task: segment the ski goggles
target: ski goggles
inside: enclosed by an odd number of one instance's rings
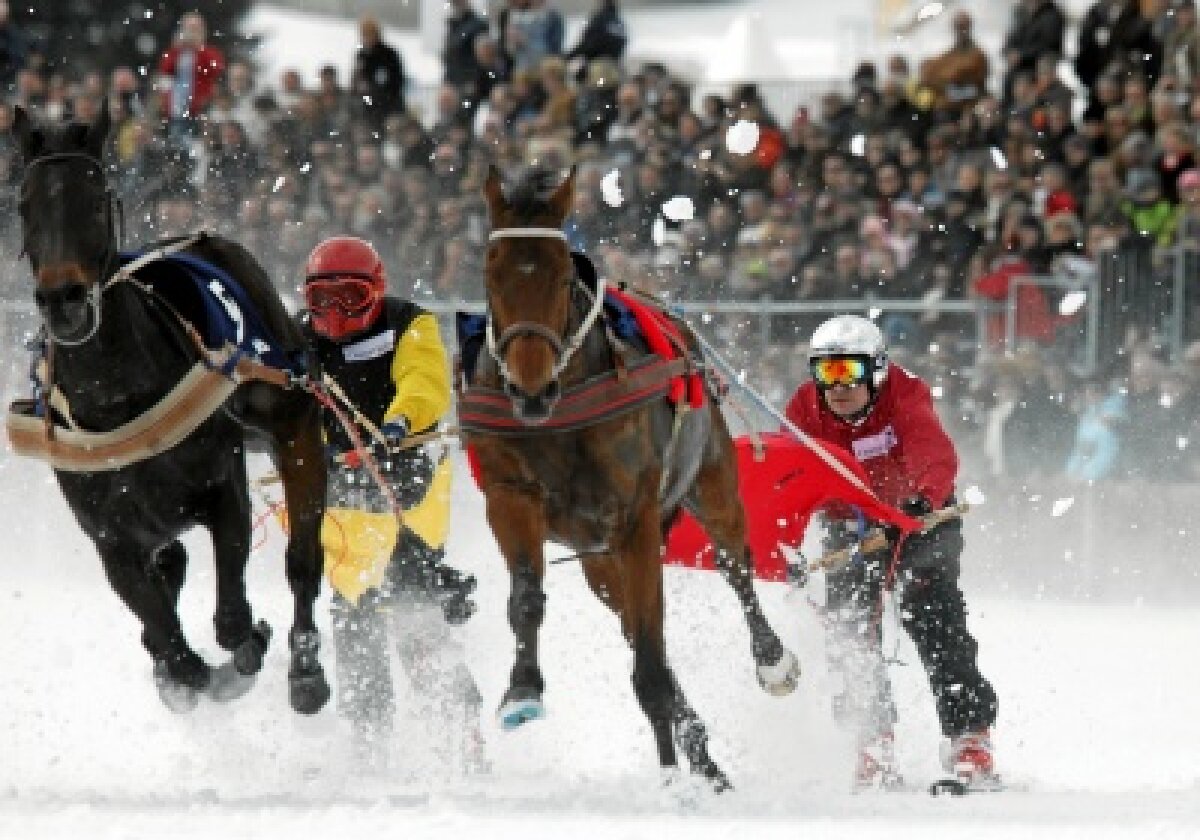
[[[810,371],[817,385],[821,387],[850,386],[866,383],[870,373],[867,359],[860,357],[843,357],[837,356],[815,358],[810,361]]]
[[[325,280],[315,280],[307,282],[303,288],[307,305],[313,312],[336,312],[348,316],[353,316],[361,314],[370,308],[377,300],[377,292],[371,283],[364,279],[353,277],[341,277]]]

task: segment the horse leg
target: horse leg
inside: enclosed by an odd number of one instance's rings
[[[514,665],[510,673],[510,684],[504,694],[497,714],[502,728],[509,731],[529,721],[543,717],[545,713],[541,698],[544,690],[544,682],[538,659],[538,633],[544,616],[545,598],[542,588],[544,569],[543,548],[546,526],[542,500],[533,493],[505,487],[492,487],[487,494],[487,518],[508,567],[511,583],[508,604],[508,619],[517,642]]]
[[[314,604],[320,589],[323,556],[320,540],[320,527],[325,508],[326,478],[324,455],[317,419],[318,404],[305,397],[303,402],[291,401],[283,406],[291,423],[276,440],[276,461],[283,485],[290,529],[286,555],[286,573],[294,599],[294,620],[289,636],[291,659],[289,671],[289,693],[292,708],[303,714],[314,714],[328,702],[331,691],[318,657],[320,641],[314,618]]]
[[[214,669],[209,694],[215,700],[225,702],[241,697],[251,689],[261,668],[271,635],[270,626],[263,620],[254,627],[251,609],[245,594],[245,572],[249,557],[252,532],[250,501],[247,493],[244,461],[239,454],[234,468],[236,473],[225,486],[217,490],[210,518],[207,523],[213,541],[216,573],[217,601],[214,619],[217,640],[222,648],[234,652],[231,660]]]
[[[706,728],[685,697],[667,661],[663,625],[664,610],[660,520],[657,505],[648,505],[639,511],[639,517],[628,539],[613,557],[621,578],[621,616],[623,633],[634,651],[633,689],[654,733],[661,766],[668,768],[677,767],[676,748],[683,751],[689,762],[691,772],[705,778],[717,792],[730,789],[730,781],[708,754]]]
[[[199,693],[207,688],[211,679],[210,668],[190,647],[184,636],[176,609],[176,603],[187,557],[181,544],[173,542],[160,551],[158,557],[166,560],[166,568],[156,568],[157,558],[134,541],[108,540],[96,543],[109,585],[141,622],[143,644],[154,660],[154,678],[163,702],[174,712],[190,711],[197,704]]]
[[[228,484],[216,491],[211,515],[207,525],[213,542],[216,578],[216,607],[213,620],[218,644],[225,650],[235,650],[248,638],[252,630],[252,615],[245,591],[245,573],[251,545],[251,515],[249,498],[244,489],[247,485],[244,462],[239,457],[235,475],[231,475]]]
[[[751,634],[752,651],[757,667],[757,678],[764,690],[773,695],[782,696],[791,693],[798,683],[800,668],[797,657],[784,647],[763,612],[753,585],[754,576],[752,559],[746,540],[745,514],[740,502],[735,471],[715,462],[703,464],[691,492],[689,500],[715,546],[715,564],[738,597]]]
[[[150,577],[157,577],[161,584],[166,589],[172,605],[177,609],[178,601],[186,575],[188,557],[185,549],[181,542],[175,540],[158,550],[148,570]],[[143,645],[153,658],[158,658],[162,652],[155,648],[144,629],[143,634]]]

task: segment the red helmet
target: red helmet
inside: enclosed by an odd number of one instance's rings
[[[321,335],[337,341],[368,329],[375,321],[383,307],[383,297],[386,291],[386,277],[382,260],[370,243],[356,237],[341,236],[330,238],[318,244],[308,257],[305,268],[305,297],[314,329]]]

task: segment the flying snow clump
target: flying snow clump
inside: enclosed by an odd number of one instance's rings
[[[1060,517],[1067,512],[1074,502],[1074,497],[1068,497],[1055,500],[1052,507],[1051,514],[1054,517]]]
[[[676,222],[688,221],[693,219],[695,210],[693,200],[686,196],[676,195],[662,205],[663,213],[667,219]]]
[[[1086,291],[1080,290],[1075,290],[1064,295],[1059,304],[1059,311],[1061,315],[1066,316],[1072,315],[1080,309],[1086,301],[1087,295]]]
[[[613,169],[604,176],[601,181],[601,191],[603,200],[611,207],[618,208],[624,203],[624,197],[618,182],[620,175],[619,170]]]
[[[750,154],[756,147],[759,139],[760,129],[756,122],[744,120],[739,120],[726,131],[726,145],[731,153],[742,155]]]
[[[983,505],[986,500],[986,497],[979,487],[972,485],[964,490],[963,496],[964,501],[973,506]]]
[[[662,216],[657,216],[654,220],[651,231],[651,238],[656,247],[660,247],[664,244],[666,237],[666,229],[665,222]]]

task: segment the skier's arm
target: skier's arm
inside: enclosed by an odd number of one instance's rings
[[[928,387],[918,380],[909,391],[893,418],[898,437],[904,444],[909,479],[914,496],[926,498],[934,510],[943,507],[951,496],[959,464],[955,448],[936,413]],[[908,372],[894,369],[895,375],[913,377]]]
[[[436,318],[429,312],[416,317],[398,342],[392,364],[392,376],[395,386],[395,395],[384,415],[384,422],[403,418],[409,430],[419,432],[429,428],[437,423],[450,406],[450,381],[446,351],[441,339]]]

